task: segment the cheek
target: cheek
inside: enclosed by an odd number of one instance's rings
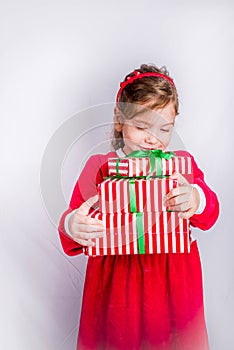
[[[169,133],[164,132],[166,133],[160,133],[158,138],[160,138],[158,139],[164,143],[164,144],[168,144],[170,141],[172,136],[172,132],[167,132]]]
[[[127,129],[123,129],[123,136],[125,140],[127,140],[132,141],[137,140],[141,137],[139,131],[132,128],[125,128]]]

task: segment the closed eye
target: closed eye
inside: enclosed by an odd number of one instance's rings
[[[146,127],[141,126],[143,127],[140,126],[137,126],[135,127],[139,130],[144,130],[148,128]]]
[[[149,127],[148,126],[147,124],[143,122],[133,121],[133,124],[136,129],[141,130],[145,130]]]
[[[160,131],[166,132],[170,132],[170,129],[165,129],[161,128]]]

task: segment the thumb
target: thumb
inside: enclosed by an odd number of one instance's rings
[[[96,195],[94,196],[89,198],[88,200],[81,204],[81,206],[77,209],[77,213],[84,215],[88,215],[90,209],[98,200],[98,195]]]
[[[179,183],[179,185],[188,185],[189,183],[186,178],[179,173],[178,172],[174,172],[173,174],[169,176],[169,179],[177,180]]]

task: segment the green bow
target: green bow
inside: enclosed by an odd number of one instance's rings
[[[161,150],[157,149],[153,149],[155,150],[150,150],[146,151],[140,150],[134,151],[124,157],[127,158],[144,158],[148,157],[150,161],[150,171],[148,176],[146,177],[148,178],[153,175],[152,174],[155,168],[157,171],[156,176],[162,176],[162,164],[161,160],[164,159],[168,160],[174,157],[176,155],[172,152],[165,152]],[[121,159],[122,158],[118,158],[116,162],[116,172],[117,176],[121,176],[119,173],[119,163]]]

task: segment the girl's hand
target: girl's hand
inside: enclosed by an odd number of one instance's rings
[[[168,207],[166,208],[173,211],[180,211],[179,217],[184,219],[188,219],[195,213],[199,206],[200,202],[200,198],[198,190],[194,187],[179,173],[175,173],[168,178],[179,181],[179,187],[173,189],[165,196],[164,205]]]
[[[80,244],[84,246],[92,246],[95,244],[90,240],[93,238],[98,238],[103,236],[104,227],[101,220],[94,219],[87,216],[92,205],[97,202],[99,196],[95,195],[95,196],[90,198],[79,207],[73,214],[70,218],[68,224],[69,229],[72,236],[75,241]]]

